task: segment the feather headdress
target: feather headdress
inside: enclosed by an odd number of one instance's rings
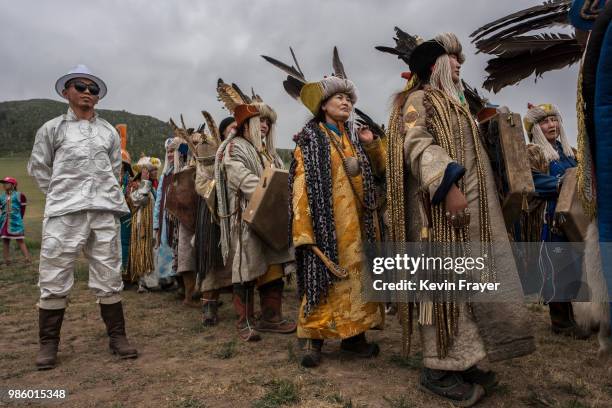
[[[237,106],[241,105],[250,104],[253,102],[252,99],[242,92],[242,91],[235,83],[229,84],[225,83],[223,79],[219,78],[217,84],[217,88],[218,100],[223,103],[225,107],[229,112],[233,114]]]
[[[268,154],[275,162],[278,165],[282,162],[278,156],[275,146],[275,139],[276,135],[275,124],[277,120],[277,115],[273,108],[266,104],[261,96],[256,93],[251,87],[251,97],[244,93],[236,83],[229,85],[220,78],[217,85],[218,98],[233,115],[239,127],[248,120],[250,126],[249,135],[244,135],[255,147],[259,151],[266,150]],[[259,120],[266,119],[270,121],[270,128],[265,141],[261,140]]]
[[[293,48],[289,47],[294,66],[269,56],[261,55],[265,60],[287,74],[286,78],[283,82],[283,86],[286,92],[293,98],[300,101],[315,115],[316,115],[322,102],[334,94],[342,92],[347,94],[355,104],[357,101],[357,90],[353,82],[349,80],[343,63],[340,58],[337,47],[333,47],[332,62],[333,74],[317,82],[309,82],[300,67]],[[372,131],[380,136],[385,136],[384,127],[373,121],[369,116],[359,109],[355,108],[356,117],[356,124],[369,126]]]
[[[579,61],[582,54],[582,49],[574,33],[569,34],[548,32],[542,32],[556,26],[569,26],[569,13],[572,4],[572,0],[549,0],[540,5],[532,7],[513,13],[489,23],[475,30],[470,36],[478,51],[487,54],[495,56],[489,60],[485,69],[488,75],[483,84],[484,88],[496,93],[507,86],[516,84],[534,74],[536,80],[546,72],[563,68]],[[540,31],[540,33],[529,35],[524,35],[533,31]]]
[[[421,37],[407,33],[398,27],[394,27],[396,35],[394,38],[395,43],[395,47],[385,46],[378,46],[374,47],[379,51],[395,55],[409,66],[413,51],[420,45],[426,43]],[[462,47],[457,37],[451,33],[444,33],[439,35],[434,39],[429,41],[435,41],[441,45],[448,54],[456,54],[461,63],[465,58],[462,51]],[[476,115],[486,106],[488,101],[479,94],[476,89],[472,87],[462,80],[464,94],[470,108],[472,114]],[[408,74],[406,77],[411,84],[412,75]]]
[[[210,131],[210,137],[218,147],[221,143],[221,135],[219,134],[219,130],[216,123],[214,119],[210,113],[206,111],[201,112],[205,120],[206,125],[208,128],[209,133]]]

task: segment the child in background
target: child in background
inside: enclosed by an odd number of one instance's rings
[[[0,195],[0,236],[3,242],[3,249],[4,261],[6,265],[10,265],[10,244],[11,240],[16,240],[22,253],[27,263],[31,263],[31,259],[27,248],[24,241],[24,226],[23,219],[27,202],[26,196],[17,190],[17,181],[11,177],[6,177],[0,181],[4,189],[4,194]]]

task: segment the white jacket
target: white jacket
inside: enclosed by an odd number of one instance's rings
[[[130,213],[118,181],[122,164],[120,146],[120,138],[115,128],[96,114],[91,120],[79,120],[70,108],[67,113],[47,122],[38,130],[28,165],[28,172],[35,180],[46,197],[44,217],[52,217],[87,210],[110,211],[120,216]]]

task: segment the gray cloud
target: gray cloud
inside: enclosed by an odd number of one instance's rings
[[[29,0],[16,2],[4,1],[0,18],[0,100],[39,98],[59,98],[52,89],[55,80],[77,63],[85,63],[108,83],[110,94],[99,104],[99,108],[118,109],[154,116],[164,120],[184,114],[188,124],[194,126],[202,122],[201,109],[209,110],[219,122],[227,114],[216,99],[215,87],[217,78],[237,83],[246,91],[252,86],[279,114],[279,147],[294,147],[291,139],[308,117],[306,109],[287,95],[282,88],[283,74],[259,57],[265,54],[289,61],[289,45],[293,46],[306,77],[314,80],[331,73],[331,47],[338,46],[348,74],[358,86],[360,95],[359,106],[381,122],[386,122],[391,95],[405,85],[399,74],[408,68],[394,57],[374,50],[375,45],[392,45],[393,27],[397,26],[428,39],[441,31],[456,32],[463,41],[467,60],[462,69],[464,78],[475,86],[483,82],[486,56],[476,55],[467,37],[474,29],[495,18],[541,2],[524,0],[509,2],[474,1],[442,0],[432,2],[424,0],[370,1],[361,0],[303,1],[259,0],[255,2],[236,1],[152,1],[133,0],[44,2]],[[569,69],[548,73],[536,83],[531,78],[496,95],[485,94],[492,102],[508,106],[515,112],[524,113],[527,102],[552,102],[559,106],[564,115],[568,136],[575,142],[576,127],[575,108],[577,65]]]

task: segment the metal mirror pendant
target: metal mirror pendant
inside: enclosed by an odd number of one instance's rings
[[[361,169],[359,161],[355,158],[353,157],[349,157],[344,159],[345,167],[346,171],[349,176],[354,177],[360,174],[361,173]]]

